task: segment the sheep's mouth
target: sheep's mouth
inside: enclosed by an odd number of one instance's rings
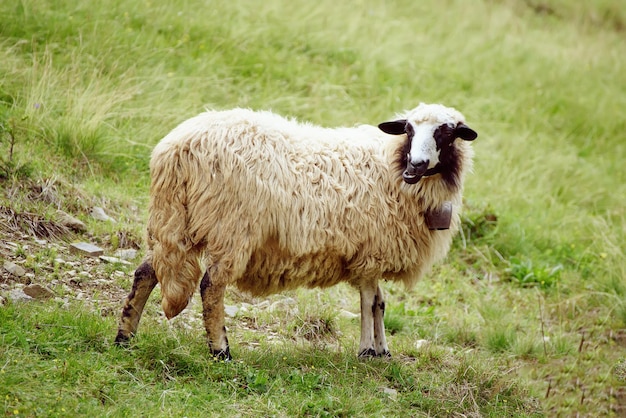
[[[420,181],[422,177],[426,177],[431,176],[442,173],[444,167],[438,162],[434,167],[430,168],[425,167],[421,168],[416,167],[409,163],[407,163],[407,167],[402,174],[403,180],[408,184],[415,184]]]
[[[422,177],[422,175],[418,175],[418,174],[407,169],[403,172],[402,176],[404,181],[409,184],[416,184]]]
[[[427,165],[421,166],[415,166],[408,162],[407,163],[406,168],[402,175],[404,181],[409,184],[416,184],[424,176],[429,174]]]

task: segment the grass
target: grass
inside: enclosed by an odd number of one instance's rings
[[[0,293],[4,298],[20,280],[46,283],[61,297],[49,302],[17,306],[7,301],[0,309],[0,395],[6,415],[198,415],[206,411],[228,415],[474,415],[620,415],[626,408],[623,372],[626,355],[625,173],[623,167],[626,94],[626,47],[623,41],[626,13],[619,0],[596,0],[588,2],[500,0],[427,2],[289,2],[281,0],[220,2],[131,0],[89,4],[75,0],[41,1],[0,2],[0,228],[2,235],[1,257],[24,265],[33,276],[19,280],[2,275]],[[236,362],[229,365],[209,362],[196,307],[170,327],[160,322],[158,301],[152,299],[132,350],[120,350],[110,345],[121,298],[128,289],[132,267],[99,264],[67,254],[65,241],[89,240],[108,249],[141,247],[147,194],[149,154],[154,144],[179,122],[207,108],[251,107],[267,109],[328,126],[378,122],[421,101],[457,106],[477,131],[475,168],[466,185],[463,231],[455,240],[450,257],[412,291],[386,283],[388,340],[396,358],[389,362],[358,362],[355,358],[359,324],[342,311],[358,312],[358,300],[349,288],[295,292],[270,299],[273,309],[232,291],[228,303],[252,307],[228,321]],[[57,208],[85,221],[90,233],[81,235],[58,229]],[[92,206],[102,207],[118,222],[105,224],[89,218]],[[88,294],[90,302],[70,302],[79,293]],[[33,234],[48,241],[45,246],[32,239]],[[140,403],[135,402],[137,392],[147,393]]]
[[[255,415],[262,414],[332,416],[368,415],[378,413],[395,415],[411,409],[423,415],[461,414],[468,411],[497,416],[511,412],[532,413],[536,407],[519,396],[524,393],[516,383],[469,355],[449,353],[445,348],[430,348],[416,357],[406,360],[360,362],[352,352],[355,346],[347,347],[346,353],[284,346],[271,349],[246,349],[235,344],[235,350],[246,359],[227,364],[207,360],[204,340],[196,331],[170,330],[162,327],[155,332],[142,334],[127,351],[111,345],[109,333],[114,324],[112,317],[104,320],[96,314],[39,306],[23,311],[21,307],[9,306],[3,309],[2,355],[5,361],[0,372],[6,414],[45,415],[165,415],[236,414]],[[55,390],[42,392],[39,387],[25,387],[25,376],[44,382]],[[141,402],[136,402],[137,392],[143,393]]]

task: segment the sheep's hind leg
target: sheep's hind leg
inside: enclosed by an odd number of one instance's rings
[[[368,282],[364,282],[360,288],[361,322],[361,331],[358,358],[370,358],[376,356],[376,352],[374,348],[374,314],[373,306],[376,295],[376,282],[372,283]]]
[[[127,297],[120,317],[117,335],[115,339],[115,344],[120,345],[126,344],[131,337],[135,334],[145,305],[150,295],[157,283],[157,279],[154,271],[149,261],[146,260],[137,268],[134,274],[134,280],[130,294]]]
[[[227,338],[224,317],[224,301],[225,285],[216,283],[212,281],[208,269],[202,279],[200,285],[200,289],[203,307],[203,316],[209,348],[214,358],[218,360],[230,361],[232,359]]]

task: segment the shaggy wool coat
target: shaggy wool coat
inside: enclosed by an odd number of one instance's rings
[[[374,279],[399,280],[410,286],[436,262],[447,254],[454,233],[458,230],[463,178],[471,165],[472,151],[466,142],[459,139],[454,143],[458,165],[450,181],[441,181],[440,176],[425,177],[413,186],[402,181],[402,153],[406,152],[407,135],[387,135],[374,126],[365,125],[353,128],[325,128],[286,119],[272,113],[237,109],[228,111],[205,112],[179,125],[154,148],[150,165],[152,178],[148,228],[149,255],[161,287],[164,311],[169,318],[183,310],[198,284],[204,268],[208,268],[214,281],[226,281],[253,295],[264,295],[298,287],[325,287],[344,281],[357,286],[360,280]],[[451,201],[454,207],[450,230],[430,231],[423,216],[427,211],[437,209],[446,201]],[[453,123],[463,120],[461,114],[444,107]],[[442,115],[415,114],[425,120]]]

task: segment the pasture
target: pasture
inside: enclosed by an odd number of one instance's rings
[[[134,0],[98,2],[70,0],[0,2],[0,261],[21,266],[26,274],[0,273],[0,400],[5,416],[619,416],[626,414],[626,172],[622,163],[626,157],[626,11],[621,0],[566,1],[562,0],[397,1],[317,2],[287,1]],[[326,126],[377,124],[421,102],[440,103],[459,109],[476,132],[474,170],[465,184],[463,226],[448,257],[411,291],[395,284],[382,284],[387,296],[386,328],[392,360],[358,361],[358,292],[344,285],[324,290],[300,290],[260,299],[232,290],[226,298],[232,314],[226,319],[234,362],[212,362],[206,346],[198,295],[183,314],[168,323],[161,312],[158,291],[150,298],[136,338],[127,350],[113,345],[119,312],[143,251],[149,179],[148,164],[152,147],[179,122],[209,108],[247,107],[263,109]],[[129,264],[105,263],[68,252],[68,242],[90,241],[112,255],[119,249],[137,249],[139,256]],[[44,301],[17,301],[14,292],[33,282],[48,287],[55,295]],[[86,232],[76,233],[60,225],[59,209],[85,222]],[[98,221],[89,215],[92,207],[103,207],[116,222]]]

